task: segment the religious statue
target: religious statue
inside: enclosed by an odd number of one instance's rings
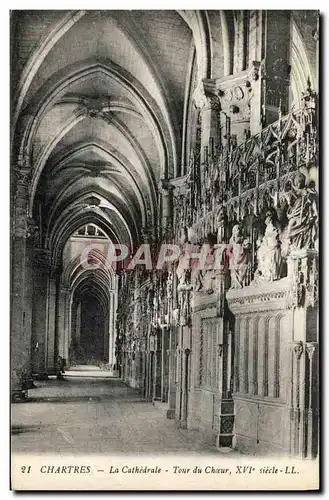
[[[215,293],[216,285],[216,260],[217,244],[207,244],[207,243],[202,246],[200,253],[201,255],[201,260],[203,269],[199,270],[200,277],[199,280],[201,284],[200,291],[201,287],[203,291],[209,294]]]
[[[299,249],[306,248],[313,249],[317,238],[318,211],[317,206],[317,194],[315,189],[309,186],[306,186],[305,177],[303,174],[299,174],[293,188],[292,197],[295,199],[293,204],[291,204],[291,199],[288,200],[290,205],[287,212],[288,224],[287,231],[291,249]]]
[[[190,298],[192,286],[191,280],[190,257],[189,259],[191,247],[187,240],[187,231],[184,231],[184,234],[182,231],[181,238],[182,251],[179,258],[178,265],[176,271],[178,282],[177,286],[179,315],[180,319],[180,325],[184,325],[189,324],[190,318]]]
[[[251,267],[251,245],[249,239],[244,237],[241,233],[241,229],[239,225],[235,225],[232,230],[232,235],[229,244],[225,250],[225,259],[229,266],[231,277],[231,288],[241,288],[248,285],[249,283]]]
[[[178,294],[178,299],[179,315],[180,319],[179,322],[181,326],[189,324],[190,316],[190,298],[192,286],[191,281],[191,273],[190,269],[182,269],[179,265],[176,272],[178,279],[178,284],[177,288]]]
[[[266,227],[264,236],[257,241],[258,250],[257,251],[257,267],[255,281],[272,281],[280,279],[282,266],[281,245],[278,229],[274,226],[271,214],[268,213],[265,220]]]

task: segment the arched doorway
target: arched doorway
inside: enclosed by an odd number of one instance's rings
[[[70,365],[78,364],[89,365],[108,364],[109,360],[109,313],[107,305],[102,298],[92,290],[88,290],[77,291],[74,297],[72,308],[71,340],[69,354],[69,361]]]
[[[77,365],[93,365],[111,371],[115,370],[115,339],[116,335],[115,322],[117,303],[117,280],[113,269],[107,263],[104,250],[97,241],[97,236],[100,241],[99,235],[93,236],[93,245],[87,255],[82,254],[86,244],[90,244],[90,237],[84,241],[85,232],[82,237],[74,235],[68,241],[63,253],[63,268],[61,280],[61,294],[57,309],[57,346],[59,355],[63,357],[66,362],[67,368],[72,368]]]

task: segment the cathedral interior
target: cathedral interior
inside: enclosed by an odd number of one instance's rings
[[[255,454],[274,453],[314,459],[318,454],[319,415],[318,322],[318,98],[319,12],[311,11],[211,10],[207,11],[125,10],[19,10],[11,12],[11,399],[17,403],[32,394],[39,381],[68,375],[76,366],[97,366],[136,391],[148,402],[158,402],[178,428],[194,431],[208,444]]]

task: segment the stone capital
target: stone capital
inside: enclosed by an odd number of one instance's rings
[[[34,249],[33,259],[33,263],[36,269],[50,270],[51,266],[51,254],[49,250],[41,249]]]
[[[60,294],[64,296],[67,296],[70,292],[70,287],[66,285],[61,284],[60,289]]]
[[[306,351],[309,357],[310,361],[313,359],[313,355],[314,355],[316,349],[317,343],[313,342],[309,342],[307,343],[306,344]]]
[[[202,110],[208,110],[210,109],[216,111],[221,111],[221,104],[219,95],[217,90],[215,81],[211,80],[204,80],[199,83],[193,94],[193,101],[196,107]]]
[[[253,82],[258,81],[259,79],[261,66],[261,62],[259,61],[252,61],[252,63],[248,71],[248,81]]]
[[[25,168],[16,168],[15,167],[14,172],[16,183],[17,186],[21,186],[27,188],[29,187],[29,185],[31,177],[30,170]]]
[[[303,352],[303,345],[301,341],[297,342],[295,342],[293,346],[293,351],[297,360],[299,360]]]
[[[173,192],[174,188],[174,187],[170,182],[170,180],[165,179],[161,179],[158,186],[159,192],[163,195],[169,195]]]

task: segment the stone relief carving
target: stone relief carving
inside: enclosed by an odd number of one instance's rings
[[[255,275],[255,282],[280,280],[283,260],[281,254],[281,242],[279,238],[279,233],[273,222],[271,214],[268,213],[265,221],[266,227],[264,236],[257,240],[257,244],[258,248],[257,253],[257,267]]]
[[[286,256],[291,259],[293,281],[286,280],[264,296],[261,286],[256,288],[255,295],[235,298],[229,302],[238,307],[259,302],[263,312],[272,302],[290,300],[290,307],[313,305],[317,302],[317,265],[315,256],[318,216],[316,191],[308,181],[298,176],[294,186],[294,179],[302,166],[316,165],[317,152],[316,135],[309,134],[314,122],[312,112],[308,115],[295,111],[249,138],[250,130],[245,131],[246,141],[238,144],[228,125],[226,132],[230,139],[229,148],[225,141],[217,145],[211,142],[205,147],[202,164],[200,158],[200,147],[196,147],[188,171],[173,188],[173,212],[175,241],[180,243],[183,250],[174,276],[169,275],[162,297],[155,298],[154,293],[159,286],[155,284],[148,296],[150,313],[145,315],[155,321],[160,315],[166,321],[166,311],[173,325],[191,325],[191,301],[193,292],[207,293],[219,292],[218,315],[224,315],[225,283],[220,271],[215,273],[210,266],[196,272],[184,267],[184,252],[199,251],[210,233],[223,251],[221,255],[226,271],[231,277],[231,288],[240,289],[249,285],[252,271],[256,268],[254,283],[272,282],[281,278]],[[256,82],[259,77],[259,64],[255,64],[240,92],[233,86],[220,96],[223,109],[228,111],[230,105],[237,105],[242,109],[246,102],[250,104]],[[258,241],[258,249],[256,243],[259,232],[248,225],[250,240],[246,238],[244,219],[248,217],[259,225],[261,213],[268,210],[277,211],[277,217],[268,216],[265,221],[265,229]],[[208,94],[201,87],[199,106],[209,108]],[[152,237],[146,228],[142,234],[147,242]],[[149,324],[144,323],[140,331],[149,332]],[[286,218],[284,225],[280,216],[280,209]],[[232,120],[226,117],[229,125],[239,116],[235,115]],[[306,251],[304,258],[300,251],[312,249],[313,253]],[[289,242],[289,253],[285,249],[285,241]],[[282,205],[285,198],[288,203],[288,209]],[[228,232],[234,223],[230,241]],[[199,245],[195,251],[194,243]],[[177,286],[173,286],[173,277]],[[168,310],[163,306],[168,303]]]
[[[16,179],[17,186],[20,186],[26,188],[28,187],[31,179],[31,173],[29,169],[25,168],[16,168],[18,169],[14,169],[14,171]]]
[[[19,168],[19,170],[23,171],[30,172],[30,159],[29,148],[25,145],[26,146],[21,145],[17,160]]]
[[[292,250],[288,258],[288,275],[290,278],[292,286],[289,291],[288,298],[288,307],[300,307],[307,306],[314,307],[318,301],[318,259],[316,250],[305,249],[300,250]]]
[[[248,285],[250,280],[251,264],[251,245],[249,239],[243,236],[239,225],[235,225],[232,230],[232,235],[229,244],[225,250],[225,259],[229,266],[231,277],[231,288],[242,288]]]
[[[297,360],[299,360],[303,352],[303,346],[302,342],[296,342],[293,347],[293,350]]]
[[[294,249],[308,248],[313,249],[317,238],[317,225],[318,219],[317,198],[317,194],[314,188],[306,186],[306,180],[304,175],[300,173],[297,177],[293,186],[293,190],[291,194],[288,198],[289,206],[287,214],[288,220],[288,236],[291,248]]]
[[[190,310],[191,292],[193,287],[192,282],[192,275],[189,263],[190,246],[187,240],[187,229],[188,228],[184,227],[181,232],[181,238],[180,242],[182,246],[182,251],[178,263],[176,270],[176,273],[178,281],[177,287],[178,297],[179,323],[181,326],[190,324]]]
[[[81,99],[81,103],[83,107],[83,113],[92,118],[101,118],[108,122],[111,122],[112,115],[110,111],[110,99],[107,97],[96,97],[94,98],[90,96],[85,96]]]
[[[199,247],[200,257],[200,262],[202,262],[201,268],[194,269],[193,274],[193,287],[194,291],[199,292],[201,291],[205,293],[210,294],[214,292],[216,288],[216,284],[215,281],[216,277],[215,260],[217,247],[213,245],[206,244]]]
[[[249,78],[251,78],[251,80],[255,82],[256,81],[259,79],[259,75],[260,67],[261,63],[258,61],[253,61],[252,64],[251,68],[249,72]]]
[[[205,90],[203,82],[200,82],[196,88],[193,95],[193,101],[196,107],[200,109],[206,109],[221,110],[221,104],[219,96],[215,93],[210,92]]]

